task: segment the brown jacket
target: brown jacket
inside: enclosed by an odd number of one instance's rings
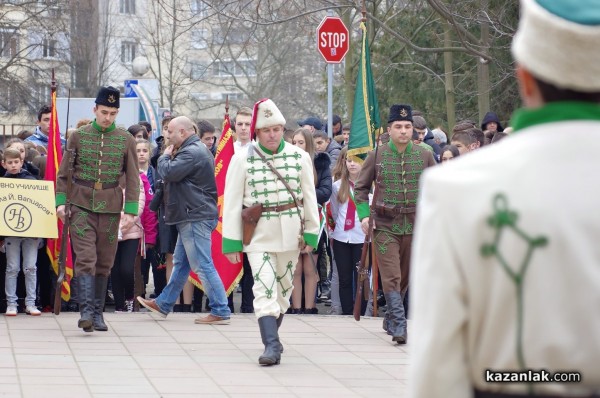
[[[391,141],[379,147],[376,162],[374,150],[369,153],[364,163],[358,180],[355,187],[355,199],[357,206],[357,212],[361,220],[370,216],[369,199],[368,195],[374,181],[374,168],[379,165],[378,172],[377,191],[373,200],[375,212],[374,218],[376,229],[387,231],[400,235],[412,234],[415,220],[416,205],[419,191],[419,179],[424,169],[436,164],[431,152],[410,142],[404,152],[399,153]]]
[[[81,128],[70,136],[67,145],[67,149],[74,150],[75,154],[72,190],[70,194],[71,203],[95,213],[119,213],[138,214],[139,184],[139,172],[137,163],[136,144],[132,135],[114,125],[104,130],[94,122]],[[65,204],[68,168],[68,156],[66,151],[57,176],[57,185],[56,206]],[[123,206],[123,190],[119,185],[121,176],[125,190],[125,206]]]

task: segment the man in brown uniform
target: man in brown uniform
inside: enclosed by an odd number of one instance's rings
[[[108,330],[102,315],[108,278],[114,262],[118,240],[118,229],[122,211],[124,211],[123,225],[126,230],[133,222],[133,217],[138,214],[139,180],[135,139],[128,132],[116,127],[114,122],[119,110],[119,91],[112,87],[102,87],[99,92],[93,109],[96,119],[90,124],[83,126],[69,137],[67,147],[74,154],[73,184],[69,193],[70,209],[66,209],[67,175],[69,173],[68,156],[64,157],[58,172],[56,202],[58,216],[64,221],[68,215],[70,222],[70,232],[71,240],[76,257],[75,264],[75,274],[78,279],[78,295],[81,318],[77,326],[87,332]],[[122,176],[125,189],[125,205],[123,205],[123,190],[119,183]]]
[[[405,344],[407,338],[405,313],[402,299],[408,288],[412,236],[419,188],[418,184],[421,173],[427,167],[436,165],[432,153],[412,143],[413,128],[412,121],[412,108],[408,105],[393,105],[390,109],[387,131],[390,138],[388,143],[382,145],[378,148],[376,160],[374,151],[370,152],[365,161],[355,188],[355,198],[357,205],[357,212],[361,221],[363,231],[367,234],[370,214],[369,195],[373,182],[377,182],[374,198],[374,237],[375,249],[388,309],[386,316],[388,334],[392,334],[394,343]],[[374,170],[377,166],[377,178]]]

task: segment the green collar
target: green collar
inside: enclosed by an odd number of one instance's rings
[[[520,109],[515,112],[511,124],[514,128],[515,132],[533,126],[546,123],[574,120],[600,120],[600,105],[595,103],[572,101],[563,101],[561,102],[553,102],[546,104],[540,108],[530,109]]]
[[[270,155],[272,155],[280,152],[283,148],[285,144],[285,141],[282,139],[279,146],[275,152],[273,152],[262,145],[261,146],[260,141],[258,144],[261,150],[266,153]]]
[[[104,129],[96,123],[96,122],[95,118],[94,121],[92,123],[93,128],[102,133],[106,133],[111,132],[116,129],[116,126],[114,122],[108,128]]]
[[[391,148],[393,152],[398,153],[400,152],[398,150],[394,143],[390,140],[388,143],[389,147]],[[409,153],[412,151],[412,147],[413,143],[411,139],[408,144],[404,151],[404,153]]]

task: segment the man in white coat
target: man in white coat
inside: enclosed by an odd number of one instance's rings
[[[410,389],[412,397],[477,398],[538,396],[547,397],[600,396],[600,226],[598,171],[600,167],[600,41],[600,2],[592,0],[522,0],[521,21],[511,49],[517,63],[517,76],[525,109],[515,112],[513,119],[514,135],[498,143],[467,155],[447,165],[427,171],[421,180],[422,186],[413,251],[412,293],[414,321]],[[586,144],[571,146],[572,141]]]
[[[249,144],[234,155],[227,173],[224,198],[223,227],[223,252],[232,263],[240,262],[243,250],[247,255],[253,274],[254,311],[258,321],[265,350],[258,360],[261,365],[279,364],[283,346],[279,342],[278,329],[289,306],[289,301],[293,288],[292,279],[300,251],[310,253],[318,244],[319,222],[312,161],[307,153],[283,140],[285,119],[273,101],[266,99],[257,102],[254,107],[250,132],[256,132],[257,141]],[[243,243],[242,208],[259,204],[264,205],[250,242]],[[293,193],[289,192],[285,185],[270,168],[267,163],[271,164],[284,179]],[[302,219],[304,230],[300,241]]]

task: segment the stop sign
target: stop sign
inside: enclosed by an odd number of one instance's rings
[[[326,16],[317,28],[317,46],[319,51],[327,63],[340,63],[348,52],[349,48],[349,32],[340,18],[336,17]]]

